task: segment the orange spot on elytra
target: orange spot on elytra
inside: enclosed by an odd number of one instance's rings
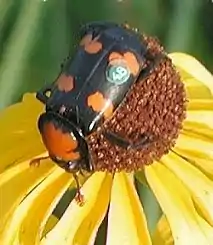
[[[81,41],[80,44],[80,45],[84,46],[85,51],[91,54],[94,54],[98,52],[102,49],[102,43],[98,41],[97,41],[99,37],[97,37],[94,39],[92,39],[92,35],[91,34],[87,34],[89,35],[84,36]]]
[[[104,117],[107,118],[108,118],[112,115],[114,107],[113,106],[111,102],[105,110],[104,113]]]
[[[80,156],[79,152],[74,152],[78,145],[78,143],[76,139],[72,137],[72,135],[68,132],[62,132],[61,128],[56,128],[52,122],[47,122],[49,123],[44,124],[42,135],[42,138],[45,145],[50,155],[56,156],[61,158],[64,160],[77,160]]]
[[[123,55],[119,53],[115,52],[112,52],[109,56],[109,63],[111,64],[115,64],[119,61],[116,60],[123,59],[127,62],[127,64],[130,70],[133,75],[137,75],[139,71],[140,67],[139,62],[138,63],[137,59],[133,53],[129,52],[124,53]]]
[[[61,74],[57,80],[56,83],[58,87],[59,90],[62,91],[67,92],[71,91],[74,87],[74,78],[72,76],[68,75],[68,76],[65,74]]]
[[[97,92],[89,96],[87,100],[88,106],[91,106],[94,111],[97,112],[103,112],[105,118],[107,118],[111,116],[113,112],[114,107],[111,101],[104,98],[104,96],[99,92]]]
[[[137,75],[139,71],[140,67],[138,62],[134,54],[130,52],[126,52],[124,55],[125,60],[126,60],[129,67],[133,75]]]
[[[123,57],[123,55],[116,52],[112,52],[109,56],[109,61],[110,61],[117,59],[122,59]]]

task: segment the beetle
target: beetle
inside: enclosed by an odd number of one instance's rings
[[[84,170],[88,172],[94,172],[94,165],[87,142],[87,137],[101,128],[105,121],[110,119],[115,111],[123,101],[132,85],[149,74],[162,57],[153,58],[148,51],[147,46],[141,35],[134,30],[122,25],[106,22],[92,22],[83,26],[80,32],[81,40],[73,57],[67,59],[55,81],[49,84],[37,92],[36,96],[46,107],[44,113],[40,115],[38,122],[38,126],[42,139],[51,159],[66,171],[73,174],[77,184],[77,195],[80,196],[80,186],[76,174],[80,171]],[[126,149],[138,149],[146,144],[151,140],[144,134],[137,143],[133,144],[127,140],[116,134],[108,130],[103,132],[104,135],[110,142]],[[149,65],[145,66],[147,59],[149,60]]]

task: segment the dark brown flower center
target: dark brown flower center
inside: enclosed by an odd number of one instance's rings
[[[119,135],[133,143],[138,143],[145,133],[150,138],[150,142],[139,149],[124,149],[109,142],[101,132],[91,135],[88,139],[96,171],[107,171],[111,172],[124,170],[129,172],[142,169],[145,165],[153,163],[153,161],[158,160],[173,147],[178,136],[185,116],[186,108],[186,96],[184,86],[180,79],[180,77],[169,58],[166,56],[147,78],[137,82],[128,94],[124,102],[115,113],[112,119],[105,123],[104,128],[109,130]],[[164,50],[154,38],[144,36],[151,53],[155,56]]]

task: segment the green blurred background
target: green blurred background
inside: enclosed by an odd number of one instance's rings
[[[23,93],[39,89],[44,83],[53,81],[59,71],[60,65],[62,61],[73,48],[77,39],[79,26],[87,21],[102,20],[109,20],[119,22],[127,22],[145,32],[158,37],[169,52],[179,51],[186,52],[193,55],[205,64],[207,68],[213,71],[213,61],[212,57],[213,49],[213,5],[212,0],[101,0],[4,0],[0,0],[0,109],[20,99]]]
[[[80,25],[88,21],[103,20],[108,20],[121,23],[126,21],[132,26],[137,27],[148,34],[157,36],[165,47],[168,52],[173,52],[177,51],[186,52],[196,57],[211,71],[213,71],[213,0],[103,0],[4,0],[0,0],[0,110],[5,107],[21,99],[23,93],[36,91],[45,83],[53,81],[59,72],[62,61],[75,46],[78,39],[78,32]],[[138,186],[146,211],[151,218],[149,222],[151,228],[159,215],[159,209],[157,205],[153,200],[152,194],[146,191],[140,186]]]

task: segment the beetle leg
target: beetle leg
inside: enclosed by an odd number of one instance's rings
[[[115,133],[108,131],[104,133],[105,138],[115,145],[122,147],[120,148],[130,149],[134,149],[136,150],[148,145],[149,144],[153,142],[147,135],[144,134],[140,136],[142,137],[137,141],[139,142],[133,143],[130,141]]]
[[[123,148],[127,149],[131,144],[130,142],[119,135],[110,131],[107,131],[103,133],[105,138],[112,143]]]
[[[137,150],[147,146],[151,143],[153,142],[148,136],[144,134],[145,135],[142,135],[140,140],[137,142],[130,145],[130,149],[134,149]]]
[[[147,59],[151,61],[149,65],[143,69],[142,69],[138,78],[137,81],[141,81],[139,80],[147,78],[156,66],[160,63],[162,59],[166,57],[164,53],[160,54],[155,57],[151,56],[147,54]]]

